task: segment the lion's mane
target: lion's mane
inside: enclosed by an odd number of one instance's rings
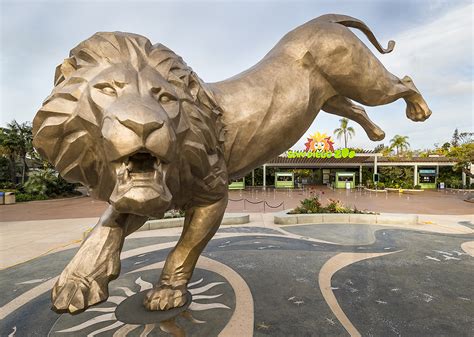
[[[221,111],[215,101],[211,92],[192,70],[179,56],[161,44],[152,45],[148,39],[136,34],[114,32],[112,33],[97,33],[71,50],[69,58],[56,68],[54,87],[51,94],[44,102],[34,119],[33,124],[34,145],[40,154],[49,160],[68,181],[81,183],[91,188],[97,198],[107,201],[111,193],[109,182],[113,174],[109,168],[100,142],[101,134],[102,112],[90,99],[89,82],[103,70],[103,65],[112,64],[129,63],[138,71],[147,64],[156,70],[175,87],[180,103],[182,119],[177,130],[178,152],[180,169],[189,171],[185,174],[193,177],[192,189],[212,194],[226,186],[227,176],[222,150],[222,144],[224,140],[224,129],[221,123]]]

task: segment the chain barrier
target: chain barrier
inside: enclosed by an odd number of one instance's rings
[[[252,201],[245,198],[241,198],[243,199],[227,199],[230,201],[237,202],[244,201],[244,205],[243,209],[245,210],[245,206],[246,202],[250,203],[251,204],[262,204],[263,202],[264,214],[266,211],[266,206],[274,209],[277,208],[282,207],[284,210],[284,202],[282,202],[279,204],[275,206],[270,205],[266,200],[256,201]]]

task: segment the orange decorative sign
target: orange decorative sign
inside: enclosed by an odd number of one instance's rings
[[[288,158],[334,158],[338,159],[343,158],[353,158],[356,154],[354,150],[346,148],[335,150],[334,147],[334,143],[331,138],[325,133],[315,132],[314,134],[307,138],[307,142],[305,143],[306,149],[303,151],[294,151],[290,150],[286,153]]]
[[[305,151],[334,151],[334,146],[333,148],[334,143],[331,138],[331,137],[326,134],[327,133],[322,133],[316,132],[308,138],[307,139],[307,143],[305,143],[306,149]]]

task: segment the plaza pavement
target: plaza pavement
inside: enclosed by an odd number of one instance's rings
[[[95,224],[105,205],[86,198],[29,203],[14,205],[22,221],[12,221],[12,211],[5,212],[0,223],[1,251],[0,290],[4,297],[0,300],[1,336],[95,336],[137,336],[141,335],[170,336],[163,331],[174,331],[174,335],[213,336],[418,336],[472,336],[474,301],[471,281],[474,277],[474,216],[457,193],[446,196],[435,194],[424,201],[424,210],[454,204],[455,214],[419,214],[419,225],[387,225],[332,224],[279,226],[273,224],[273,213],[250,212],[250,223],[237,226],[222,226],[208,246],[199,262],[190,286],[193,297],[192,303],[179,319],[164,323],[123,313],[134,312],[127,307],[141,301],[139,297],[156,281],[166,256],[178,238],[182,228],[136,232],[127,238],[122,255],[122,272],[120,277],[110,285],[110,300],[79,315],[58,315],[50,311],[49,290],[58,275],[76,251],[86,231]],[[378,207],[389,207],[394,213],[408,213],[417,197],[346,194],[342,191],[317,191],[325,199],[337,196]],[[272,192],[242,193],[233,191],[230,199],[266,200],[272,206],[285,200],[285,208],[293,207],[304,194],[281,192],[273,198]],[[235,201],[227,210],[242,212],[243,201]],[[65,210],[70,218],[58,218]],[[246,208],[262,205],[248,203]],[[46,218],[32,221],[31,217]]]
[[[323,203],[327,203],[329,199],[338,199],[348,206],[364,210],[387,213],[426,214],[463,214],[467,215],[474,214],[474,204],[463,201],[467,192],[453,191],[425,191],[414,194],[398,193],[377,193],[365,191],[358,191],[334,190],[320,186],[304,190],[275,190],[270,188],[265,191],[256,188],[243,191],[230,191],[227,212],[264,212],[262,201],[266,200],[268,205],[264,211],[270,212],[293,208],[299,205],[300,200],[313,195],[318,195]],[[106,209],[107,203],[95,200],[89,197],[77,197],[75,198],[19,203],[12,205],[0,205],[0,222],[37,220],[58,219],[85,218],[99,217]],[[244,199],[251,201],[244,204]],[[280,207],[272,208],[283,203]]]

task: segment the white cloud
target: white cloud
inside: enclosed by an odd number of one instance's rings
[[[394,73],[400,76],[410,73],[416,80],[417,85],[437,95],[452,94],[453,87],[461,89],[460,93],[465,93],[466,87],[470,84],[472,91],[473,29],[472,17],[474,5],[469,5],[455,8],[430,23],[405,31],[395,37],[396,45],[395,50],[382,58],[385,65]]]

